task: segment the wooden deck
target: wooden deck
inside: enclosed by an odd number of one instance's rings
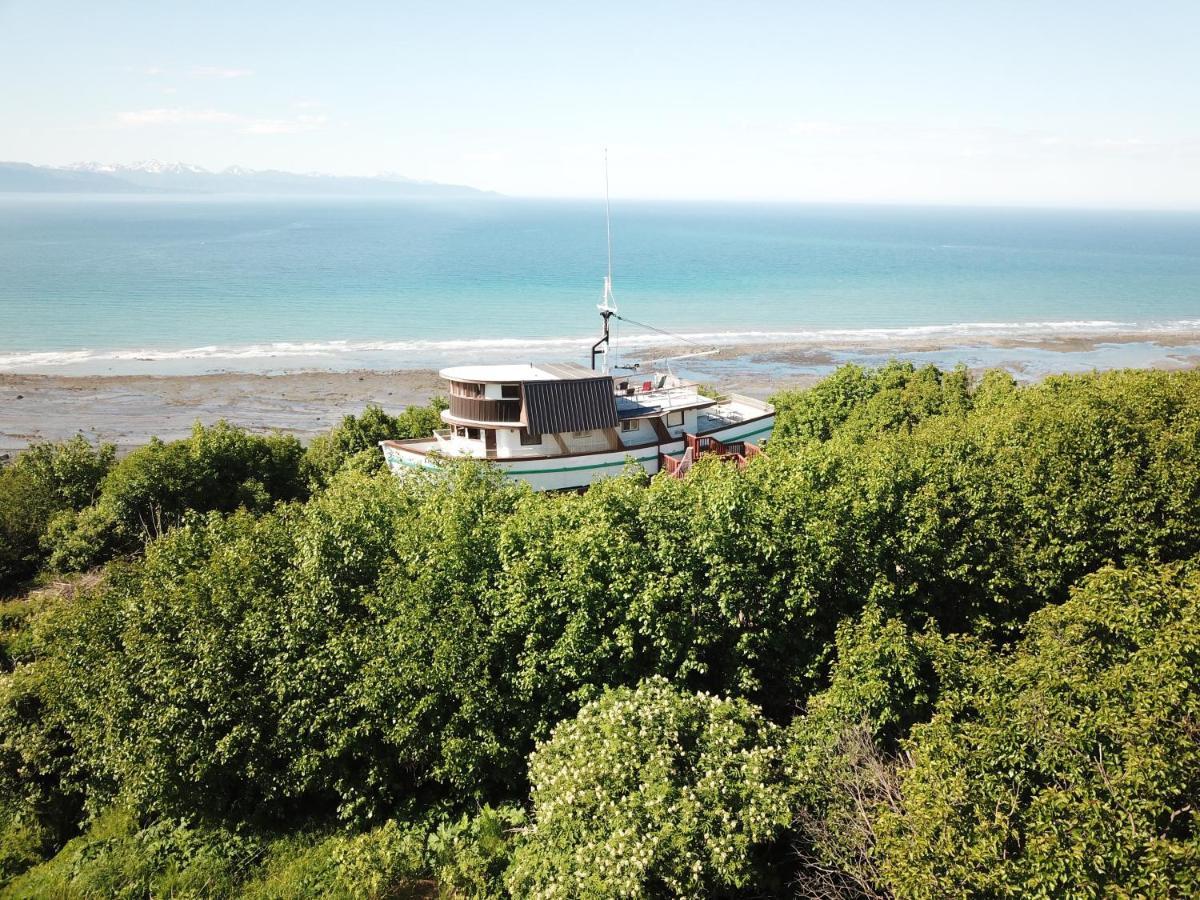
[[[664,453],[660,454],[660,470],[673,478],[683,478],[697,459],[708,456],[735,463],[739,469],[744,467],[749,460],[764,453],[763,449],[757,444],[747,441],[736,441],[724,442],[710,436],[685,434],[685,450],[682,456],[677,458]]]

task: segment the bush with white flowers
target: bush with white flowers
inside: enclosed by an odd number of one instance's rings
[[[706,896],[753,888],[756,881],[755,857],[790,821],[788,794],[782,765],[779,730],[748,702],[680,691],[660,677],[636,687],[612,690],[557,727],[549,740],[537,748],[530,759],[534,820],[522,836],[505,882],[514,896],[537,898],[582,897]]]

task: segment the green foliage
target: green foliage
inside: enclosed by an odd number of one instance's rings
[[[35,574],[45,558],[42,537],[52,519],[58,514],[75,512],[88,506],[97,495],[101,481],[113,463],[115,448],[109,444],[94,448],[82,435],[65,442],[33,444],[12,464],[0,469],[0,596]]]
[[[761,887],[754,854],[789,822],[789,806],[777,730],[746,702],[677,691],[663,679],[652,679],[633,689],[615,689],[582,709],[576,718],[562,723],[530,759],[534,820],[522,837],[506,879],[511,893],[524,897],[701,896]]]
[[[888,757],[916,723],[927,720],[941,691],[954,690],[973,666],[986,657],[987,648],[963,637],[947,638],[934,631],[914,632],[896,618],[885,618],[878,607],[870,604],[856,620],[847,620],[838,628],[836,658],[828,688],[810,697],[807,708],[789,727],[788,762],[796,800],[797,851],[802,863],[796,886],[800,895],[821,898],[833,896],[876,896],[875,886],[883,882],[873,858],[876,841],[874,821],[864,813],[894,805],[899,790],[895,764]]]
[[[37,616],[50,606],[54,601],[54,595],[48,592],[43,592],[22,598],[4,601],[0,601],[0,673],[11,672],[18,663],[31,661],[34,653],[32,625]]]
[[[866,438],[881,432],[908,430],[926,420],[941,415],[960,416],[971,410],[970,381],[966,368],[961,366],[950,372],[943,372],[930,364],[917,370],[911,363],[893,361],[875,370],[867,370],[855,365],[844,365],[809,390],[779,392],[771,399],[778,409],[778,421],[772,440],[806,440],[827,441],[836,434]]]
[[[79,510],[92,503],[97,497],[102,480],[111,468],[115,458],[115,446],[106,443],[95,447],[80,434],[69,440],[58,443],[36,443],[21,453],[13,467],[18,470],[27,472],[46,488],[57,508]]]
[[[53,844],[53,839],[44,825],[35,818],[10,810],[0,811],[0,891],[13,879],[44,860]]]
[[[234,896],[239,877],[261,852],[256,841],[226,830],[195,826],[183,821],[161,820],[139,830],[135,817],[128,810],[115,808],[96,820],[86,833],[70,841],[51,861],[33,868],[9,885],[4,896],[14,898],[32,898],[45,896],[139,898],[163,896],[201,898]]]
[[[7,819],[6,832],[12,826],[30,829],[42,836],[43,846],[59,843],[72,833],[80,817],[87,787],[92,786],[81,769],[74,742],[54,701],[58,686],[41,663],[23,665],[11,674],[0,676],[0,798],[0,818]]]
[[[852,613],[863,597],[872,597],[911,625],[933,618],[944,631],[972,631],[997,637],[1010,636],[1030,614],[1045,603],[1062,601],[1070,584],[1109,561],[1186,558],[1200,550],[1196,513],[1200,505],[1200,378],[1197,373],[1115,372],[1050,380],[1002,400],[990,400],[962,416],[956,412],[926,418],[916,425],[876,430],[846,426],[824,442],[785,440],[774,446],[773,459],[792,483],[778,490],[791,503],[813,502],[814,510],[788,530],[798,536],[819,528],[835,586],[822,605],[840,616]]]
[[[344,900],[421,897],[429,896],[424,830],[389,820],[376,829],[358,834],[303,834],[274,840],[268,846],[261,864],[240,888],[239,896],[247,900],[300,900],[304,898],[338,898]]]
[[[295,554],[295,542],[278,518],[255,519],[244,513],[224,519],[216,516],[181,527],[149,547],[145,561],[112,573],[107,586],[62,610],[49,624],[58,652],[52,661],[55,683],[60,686],[59,707],[97,784],[117,784],[141,809],[168,812],[182,795],[190,798],[185,809],[208,815],[239,802],[249,808],[282,790],[286,740],[274,719],[271,661],[286,651],[287,632],[280,632],[284,612],[268,604]],[[97,803],[108,803],[107,791],[93,790]],[[133,658],[140,661],[136,670],[124,665]]]
[[[44,540],[53,568],[79,570],[105,561],[117,553],[132,550],[178,526],[190,512],[230,512],[240,508],[259,513],[269,509],[276,501],[302,498],[306,491],[299,471],[303,450],[294,437],[280,435],[256,436],[221,421],[209,429],[197,423],[189,439],[165,443],[155,439],[118,462],[104,478],[95,504],[73,515],[62,515],[52,522]]]
[[[986,896],[1191,896],[1200,891],[1200,728],[1200,575],[1193,569],[1108,569],[1087,579],[1066,604],[1036,613],[1016,651],[974,669],[970,684],[941,698],[931,723],[915,727],[910,746],[912,768],[903,772],[901,807],[883,812],[879,821],[881,869],[899,895],[934,897],[965,893]]]
[[[162,814],[289,816],[298,805],[355,820],[380,820],[429,778],[452,777],[443,764],[485,766],[495,751],[466,744],[458,760],[455,727],[465,714],[456,704],[464,692],[488,688],[475,677],[458,678],[457,670],[424,665],[416,655],[433,641],[461,656],[471,647],[455,639],[470,623],[451,616],[480,586],[469,575],[487,562],[489,549],[478,516],[500,516],[516,492],[476,466],[465,467],[457,481],[420,484],[347,472],[307,505],[256,518],[247,513],[192,520],[149,546],[143,561],[111,573],[106,587],[66,607],[47,624],[57,651],[52,662],[59,706],[97,785],[114,785],[139,808]],[[452,562],[457,551],[460,565],[453,573],[433,564]],[[427,529],[404,534],[403,526],[415,520]],[[98,803],[110,799],[98,786]],[[453,591],[465,599],[456,608]]]
[[[375,405],[368,406],[360,416],[348,415],[330,433],[313,438],[305,454],[304,469],[310,486],[314,491],[323,489],[335,474],[348,464],[368,474],[380,471],[385,467],[378,445],[380,441],[411,439],[429,436],[441,425],[440,412],[448,407],[442,398],[435,398],[425,407],[410,406],[397,416],[391,416]]]
[[[81,571],[133,550],[180,524],[189,512],[230,512],[241,507],[260,514],[277,502],[305,498],[310,490],[323,489],[338,470],[347,467],[371,474],[384,468],[378,441],[430,435],[439,423],[444,401],[436,397],[428,407],[411,407],[394,417],[371,405],[360,417],[348,416],[330,434],[317,437],[306,452],[290,435],[257,436],[222,421],[208,428],[197,423],[190,438],[167,443],[154,439],[116,464],[114,446],[93,447],[82,436],[57,444],[35,444],[20,455],[15,463],[0,470],[0,594],[35,575],[43,566],[54,572]]]
[[[1011,659],[994,655],[1037,615],[1015,659],[1050,659],[1053,642],[1079,643],[1075,630],[1046,631],[1052,607],[1080,611],[1069,587],[1112,561],[1143,566],[1200,554],[1200,373],[1123,372],[1055,379],[1029,388],[992,373],[973,386],[966,375],[894,364],[876,372],[846,369],[811,391],[782,397],[778,441],[746,470],[702,460],[684,480],[646,478],[637,468],[581,494],[537,495],[471,460],[401,480],[381,472],[377,440],[432,428],[437,409],[394,418],[369,409],[302,454],[292,439],[255,437],[222,425],[130,454],[87,492],[55,488],[44,461],[4,469],[0,504],[38,512],[25,572],[51,550],[53,566],[77,569],[114,556],[99,583],[54,602],[0,606],[0,798],[0,852],[13,872],[77,836],[81,821],[119,806],[133,817],[107,866],[132,865],[103,884],[143,891],[192,850],[170,850],[142,863],[149,828],[254,838],[262,853],[245,873],[232,862],[213,883],[259,896],[386,895],[442,890],[487,897],[506,881],[520,895],[585,869],[581,892],[608,890],[600,866],[620,866],[633,893],[778,891],[793,873],[778,801],[797,814],[802,890],[939,891],[959,877],[941,854],[960,845],[977,868],[1033,859],[1027,834],[1045,785],[1088,785],[1081,769],[1053,769],[1044,743],[995,746],[1021,788],[1004,795],[981,750],[1011,703],[1030,741],[1044,723],[1033,714],[1035,695],[1062,737],[1092,715],[1078,685],[1018,680]],[[1130,679],[1111,685],[1112,721],[1145,715],[1157,726],[1104,743],[1104,773],[1116,780],[1133,746],[1142,760],[1176,752],[1178,736],[1149,712],[1164,697]],[[1062,842],[1057,852],[1115,854],[1111,871],[1062,870],[1091,884],[1127,884],[1132,862],[1159,850]],[[1140,803],[1182,804],[1153,777],[1113,793],[1139,817]],[[1107,652],[1149,653],[1149,636],[1106,626],[1088,638]],[[1143,654],[1136,659],[1182,684],[1196,655],[1181,642],[1174,670]],[[60,854],[27,874],[70,893]],[[1005,809],[1017,842],[999,841],[975,819],[993,820]],[[534,819],[523,841],[512,836],[533,780]],[[1070,796],[1089,809],[1112,809],[1100,789]],[[961,805],[950,775],[961,770],[978,782]],[[1162,884],[1187,884],[1180,863],[1157,867]],[[1106,605],[1137,607],[1112,590],[1096,601],[1097,621]],[[1172,620],[1159,610],[1145,620],[1174,635]],[[1184,765],[1159,761],[1189,791]],[[651,856],[620,856],[636,836]],[[1063,650],[1063,671],[1091,666]],[[677,804],[679,816],[662,815],[659,796]],[[1177,813],[1172,829],[1190,829],[1190,814]],[[1161,825],[1163,854],[1178,835]]]
[[[803,796],[816,805],[829,796],[828,779],[832,776],[839,743],[847,729],[861,725],[876,739],[892,747],[917,722],[927,720],[939,687],[939,658],[945,652],[945,639],[935,632],[915,634],[896,618],[885,619],[878,607],[868,606],[857,620],[847,620],[837,629],[836,654],[829,687],[810,697],[806,711],[791,722],[789,738],[789,762]]]
[[[429,853],[435,875],[444,892],[450,892],[453,896],[481,900],[505,895],[503,876],[511,861],[517,835],[526,822],[526,814],[522,808],[510,805],[496,808],[485,805],[473,816],[463,815],[457,822],[441,824],[428,838]]]

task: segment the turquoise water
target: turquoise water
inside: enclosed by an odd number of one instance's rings
[[[136,370],[185,363],[192,369],[425,365],[480,356],[580,356],[594,330],[605,256],[602,204],[496,199],[426,203],[365,200],[27,197],[0,197],[0,370]],[[862,336],[931,336],[942,342],[1053,331],[1162,333],[1200,327],[1200,214],[616,202],[613,209],[616,298],[624,315],[713,344],[796,340],[847,342]],[[620,337],[634,349],[644,333],[626,324]]]

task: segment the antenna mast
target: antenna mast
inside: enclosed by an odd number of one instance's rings
[[[607,270],[605,299],[611,296],[612,261],[611,220],[610,207],[609,174],[607,147],[604,152],[605,174],[605,201],[606,223],[607,263]]]
[[[608,355],[610,347],[610,319],[617,311],[612,292],[612,251],[608,161],[607,147],[604,153],[605,173],[605,200],[607,259],[607,270],[601,304],[597,307],[602,315],[603,330],[601,339],[594,344],[591,351],[591,363],[593,371],[597,368],[596,361],[598,355],[603,359],[601,370],[604,375],[609,373]]]

